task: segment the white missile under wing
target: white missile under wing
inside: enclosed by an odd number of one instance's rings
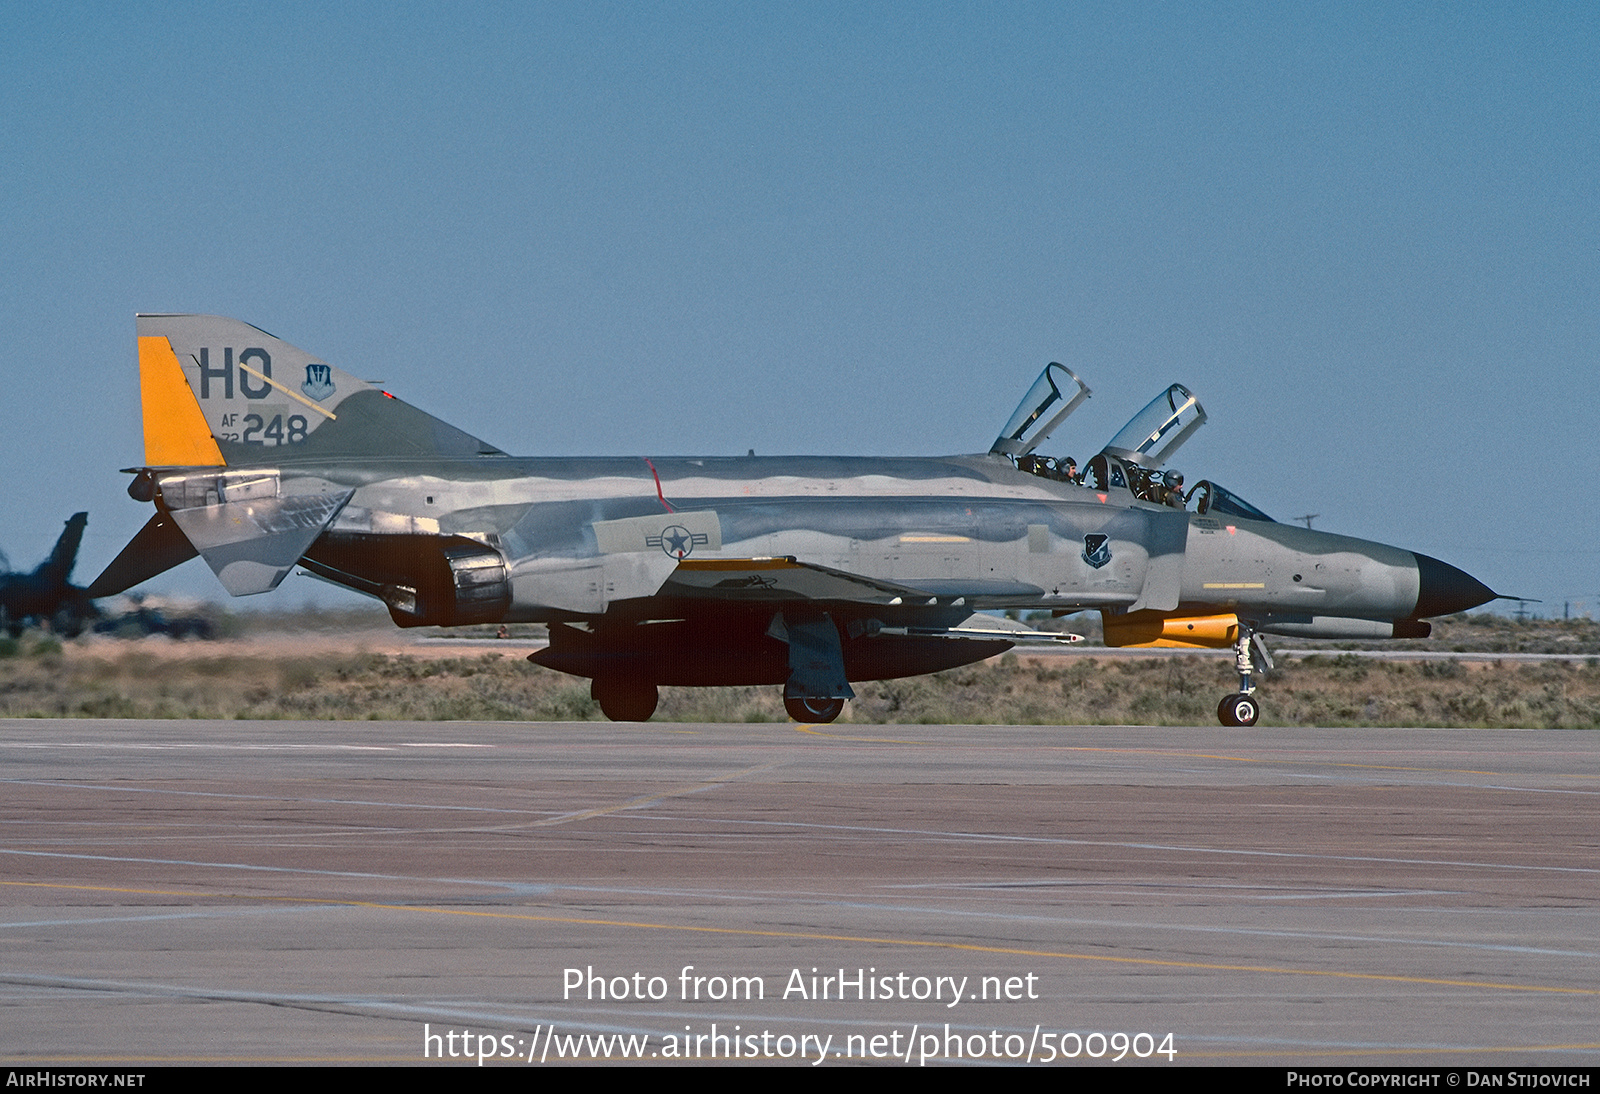
[[[592,694],[613,719],[648,719],[661,685],[781,685],[790,715],[809,722],[836,718],[858,681],[928,673],[990,657],[1021,641],[1072,641],[1076,636],[1037,632],[989,613],[1004,609],[1101,612],[1133,628],[1237,608],[1234,641],[1288,602],[1191,595],[1196,520],[1154,470],[1205,418],[1193,396],[1176,384],[1150,405],[1080,474],[1033,451],[1090,392],[1068,368],[1049,365],[988,454],[910,459],[829,456],[516,458],[249,324],[209,315],[141,315],[137,331],[146,452],[128,492],[156,507],[151,520],[91,587],[92,596],[118,592],[199,554],[234,596],[270,591],[294,566],[383,601],[398,626],[544,622],[551,642],[530,661],[592,680]],[[1344,597],[1373,620],[1415,620],[1426,579],[1411,553],[1384,547],[1366,599]]]

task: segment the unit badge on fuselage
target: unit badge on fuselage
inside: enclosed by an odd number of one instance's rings
[[[1110,540],[1108,535],[1101,533],[1091,533],[1084,536],[1084,549],[1082,553],[1083,560],[1092,567],[1098,569],[1107,564],[1111,559]]]

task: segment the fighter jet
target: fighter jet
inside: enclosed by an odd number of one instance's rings
[[[67,520],[63,531],[48,558],[30,573],[6,571],[0,578],[0,628],[13,637],[19,636],[27,624],[41,622],[49,624],[57,633],[70,637],[80,634],[86,623],[99,615],[85,590],[70,584],[70,577],[75,564],[87,518],[87,512],[78,512]]]
[[[1466,610],[1497,595],[1461,570],[1411,551],[1278,523],[1213,481],[1182,491],[1180,477],[1158,469],[1207,417],[1182,384],[1163,391],[1078,472],[1034,450],[1091,392],[1068,367],[1048,365],[987,453],[936,458],[684,457],[518,458],[433,417],[343,370],[238,320],[198,315],[140,315],[136,324],[146,452],[128,490],[157,511],[89,591],[117,593],[199,554],[233,596],[268,592],[295,568],[381,600],[400,627],[546,622],[551,641],[531,662],[592,680],[591,694],[610,719],[648,720],[662,685],[780,685],[790,717],[815,724],[836,719],[856,682],[929,673],[990,658],[1021,641],[1071,640],[984,612],[1101,612],[1107,645],[1190,645],[1234,649],[1241,685],[1218,705],[1223,724],[1254,725],[1263,633],[1340,639],[1426,635],[1426,617]]]

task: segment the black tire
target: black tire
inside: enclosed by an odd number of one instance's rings
[[[620,722],[644,722],[650,719],[658,705],[659,695],[656,685],[629,680],[625,681],[595,679],[591,685],[591,697],[597,702],[608,719]]]
[[[1255,725],[1259,717],[1260,711],[1259,705],[1252,695],[1241,693],[1226,696],[1219,705],[1218,714],[1221,725],[1233,727],[1249,727]]]
[[[791,697],[786,696],[784,700],[785,709],[791,719],[799,723],[806,724],[825,724],[833,722],[843,711],[845,701],[839,698]]]

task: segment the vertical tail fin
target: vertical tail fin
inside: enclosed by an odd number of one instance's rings
[[[139,315],[137,320],[146,463],[129,493],[158,503],[158,514],[92,585],[97,592],[119,591],[200,554],[233,596],[274,589],[354,494],[354,486],[334,487],[314,461],[354,458],[461,457],[504,455],[497,449],[248,324],[221,317],[197,315]],[[313,463],[311,474],[296,474],[295,464]]]
[[[68,583],[76,561],[87,520],[87,512],[78,512],[70,518],[47,560],[38,567],[36,574],[56,585],[64,585]]]
[[[500,455],[499,450],[384,393],[346,372],[248,324],[223,317],[196,315],[139,315],[138,326],[147,465],[154,466],[244,466],[280,463],[301,458]]]

